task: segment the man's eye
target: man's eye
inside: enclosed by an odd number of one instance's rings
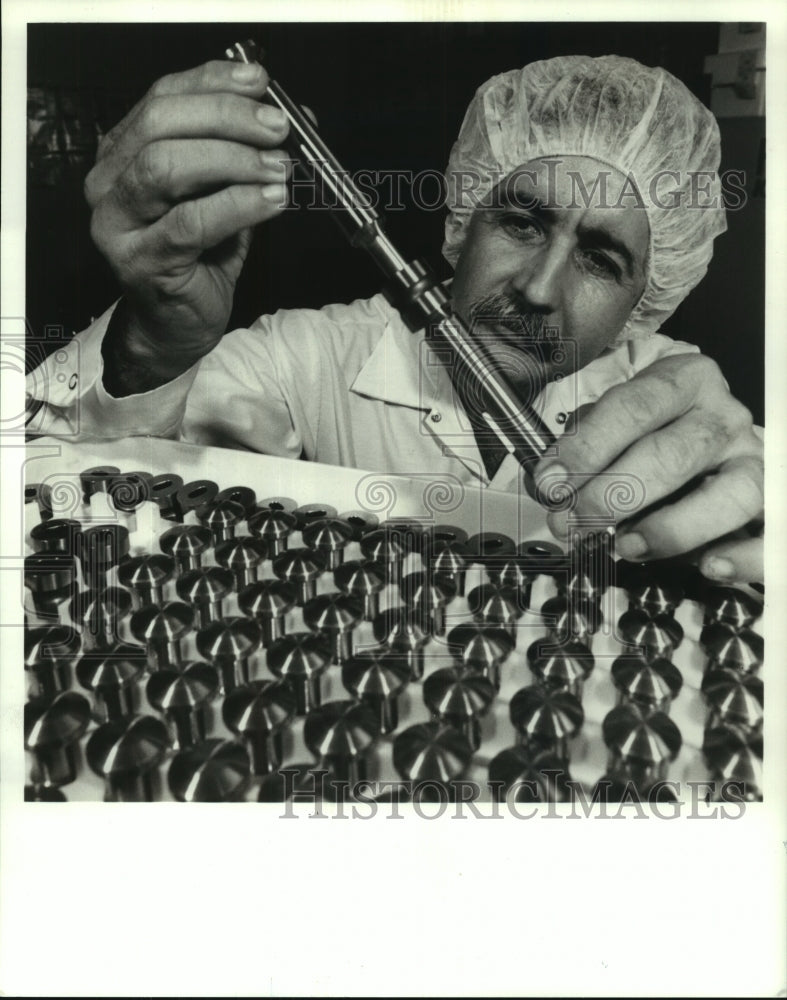
[[[513,236],[520,238],[525,238],[540,235],[542,231],[540,226],[533,220],[521,215],[511,214],[503,216],[501,223],[504,229]]]
[[[615,261],[602,252],[593,250],[584,250],[580,252],[583,265],[587,270],[594,274],[604,277],[619,278],[621,273],[619,268]]]

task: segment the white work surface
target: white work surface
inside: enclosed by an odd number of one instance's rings
[[[418,518],[422,524],[453,524],[469,532],[501,531],[517,540],[550,538],[541,509],[530,498],[468,487],[446,478],[399,477],[146,438],[132,438],[121,441],[71,445],[49,439],[37,439],[27,451],[26,482],[47,482],[53,489],[54,516],[99,520],[118,519],[130,529],[132,553],[158,552],[157,537],[172,524],[159,519],[154,505],[138,519],[114,514],[104,495],[95,496],[89,512],[82,504],[78,472],[99,464],[113,464],[125,472],[177,473],[186,481],[211,478],[222,488],[243,485],[255,490],[258,498],[287,495],[301,504],[326,503],[339,511],[368,510],[380,518]],[[629,605],[623,591],[611,590],[604,603],[608,626],[594,637],[592,648],[597,664],[583,691],[585,722],[572,744],[570,772],[589,791],[606,770],[607,752],[601,734],[601,722],[618,701],[609,670],[622,648],[611,625]],[[702,625],[702,607],[685,600],[675,614],[686,634],[673,659],[685,682],[669,713],[684,737],[681,752],[669,769],[668,779],[683,782],[708,778],[700,750],[707,709],[699,693],[705,657],[697,642]],[[525,658],[527,647],[546,632],[538,608],[557,591],[553,580],[543,575],[535,581],[529,610],[520,618],[516,648],[503,667],[501,691],[482,723],[482,746],[475,754],[467,778],[485,782],[490,758],[518,741],[507,710],[514,692],[534,682]],[[399,699],[399,729],[430,719],[418,682],[411,683]],[[397,780],[389,752],[393,736],[383,737],[368,757],[368,779],[384,781]],[[104,782],[89,771],[83,759],[78,780],[62,789],[69,800],[101,800]],[[302,741],[302,718],[285,733],[284,763],[307,763],[312,759]],[[340,670],[333,664],[323,676],[322,702],[349,697],[342,686]],[[426,649],[425,675],[452,662],[440,639],[432,639]],[[466,598],[457,598],[447,607],[447,629],[470,619]],[[209,736],[234,738],[222,723],[218,701],[214,703]],[[366,622],[354,632],[355,649],[375,644]],[[251,661],[255,680],[269,677],[262,648]],[[199,659],[192,632],[183,642],[183,661]],[[298,607],[286,617],[287,631],[305,630]],[[381,608],[401,604],[393,585],[382,592]],[[485,577],[480,566],[470,568],[465,594]],[[146,701],[143,682],[139,684],[138,712],[156,715]],[[331,572],[318,580],[318,594],[335,590]],[[224,603],[224,615],[239,614],[234,594]],[[26,530],[39,520],[33,504],[28,504]],[[345,559],[360,558],[359,546],[355,542],[346,548]],[[404,572],[420,569],[420,557],[410,556]],[[165,778],[166,761],[160,782],[162,799],[170,799]],[[270,561],[265,561],[259,578],[273,577]],[[172,581],[165,590],[166,600],[178,599]],[[246,799],[255,799],[257,783],[253,781]],[[133,642],[125,621],[120,635]],[[291,548],[301,544],[297,534],[290,539]],[[209,551],[203,565],[212,564]],[[74,679],[72,690],[81,690]]]

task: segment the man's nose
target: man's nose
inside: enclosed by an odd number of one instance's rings
[[[560,301],[568,258],[568,250],[554,243],[537,250],[517,269],[510,282],[512,288],[523,303],[525,307],[535,312],[551,313],[556,311]]]

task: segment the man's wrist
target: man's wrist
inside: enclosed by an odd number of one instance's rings
[[[181,375],[200,359],[201,354],[193,357],[183,352],[162,352],[145,331],[126,300],[121,297],[111,317],[102,343],[103,373],[104,388],[112,397],[119,398],[151,391],[164,385]]]

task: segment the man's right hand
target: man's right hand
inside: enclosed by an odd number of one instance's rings
[[[180,374],[213,349],[226,330],[235,286],[250,244],[252,227],[279,214],[286,205],[286,182],[291,165],[281,147],[289,129],[283,112],[260,102],[269,80],[261,65],[214,61],[192,70],[162,78],[99,145],[96,165],[85,180],[85,194],[92,210],[91,233],[98,248],[108,259],[124,292],[105,339],[105,384],[113,395],[127,395],[155,388]]]

